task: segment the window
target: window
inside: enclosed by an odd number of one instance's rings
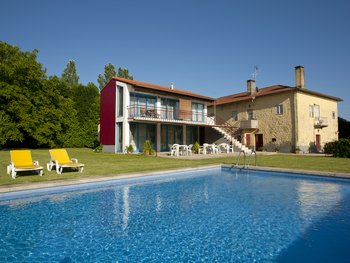
[[[314,110],[313,105],[309,105],[309,117],[312,117],[313,119],[314,115]]]
[[[140,117],[138,116],[144,117],[148,115],[147,111],[149,110],[153,110],[155,109],[156,101],[156,97],[151,95],[134,93],[130,93],[130,116],[135,117],[135,116]]]
[[[253,118],[253,110],[251,109],[249,109],[247,110],[248,120],[252,120]]]
[[[238,115],[237,111],[232,111],[232,119],[235,121],[239,120],[238,119]]]
[[[281,105],[277,105],[276,108],[276,114],[278,115],[282,115],[283,113],[283,104],[279,104]]]
[[[335,119],[336,118],[336,114],[335,111],[332,111],[332,118]]]
[[[192,102],[192,120],[194,121],[203,122],[204,120],[204,104]]]
[[[119,86],[117,86],[117,117],[119,117],[123,116],[123,87]]]
[[[172,99],[168,98],[161,98],[161,108],[162,106],[161,114],[161,118],[170,119],[178,119],[179,117],[179,110],[178,112],[179,106],[179,101],[177,100]]]
[[[314,117],[317,119],[321,118],[320,117],[320,105],[314,105]]]

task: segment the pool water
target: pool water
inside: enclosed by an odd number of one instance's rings
[[[0,262],[259,262],[349,262],[350,234],[350,182],[346,180],[268,172],[238,171],[224,168],[204,170],[168,175],[81,185],[75,190],[71,187],[64,187],[48,190],[7,195],[0,195]]]

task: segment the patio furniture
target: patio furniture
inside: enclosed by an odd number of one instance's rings
[[[228,153],[229,153],[230,149],[230,146],[226,143],[223,143],[219,144],[219,152]]]
[[[43,167],[39,166],[39,162],[38,161],[34,161],[32,160],[31,151],[29,150],[12,150],[14,151],[10,151],[11,163],[7,167],[7,173],[11,175],[13,179],[15,179],[17,174],[17,172],[32,171],[37,171],[40,176],[44,175],[43,174]]]
[[[174,145],[169,144],[170,151],[170,155],[173,156],[178,156],[179,154],[178,144],[172,144]]]
[[[188,146],[186,145],[178,145],[179,151],[179,155],[188,155]]]
[[[189,144],[191,145],[188,145],[187,154],[188,155],[192,155],[192,150],[193,144]]]
[[[203,146],[200,146],[199,148],[199,152],[197,153],[201,154],[199,153],[206,154],[207,154],[209,149],[209,144],[205,143],[204,142]]]
[[[55,165],[56,169],[57,174],[61,174],[63,170],[63,168],[75,168],[79,170],[79,172],[82,172],[84,168],[84,164],[79,163],[77,159],[70,159],[66,150],[64,149],[51,149],[53,150],[49,150],[50,155],[51,159],[50,158],[50,163],[47,164],[47,168],[50,172]]]

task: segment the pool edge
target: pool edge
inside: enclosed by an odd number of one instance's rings
[[[222,164],[218,164],[214,165],[209,165],[194,167],[178,169],[159,170],[157,171],[143,172],[122,174],[107,176],[101,176],[91,177],[77,178],[44,182],[28,183],[29,184],[12,185],[0,186],[0,194],[20,191],[31,190],[64,186],[89,183],[100,182],[123,179],[135,178],[147,176],[189,171],[205,169],[216,168],[232,168],[234,165]],[[257,166],[250,166],[248,170],[266,171],[283,172],[297,174],[302,174],[314,176],[323,176],[327,177],[334,178],[350,179],[350,174],[345,173],[329,172],[319,171],[305,170],[301,170],[282,168],[265,167]]]
[[[145,172],[132,173],[111,175],[109,176],[102,176],[90,177],[76,178],[60,180],[56,180],[44,182],[40,182],[30,183],[15,185],[10,185],[0,186],[0,194],[14,192],[30,190],[49,188],[56,187],[73,185],[78,184],[82,184],[107,181],[118,180],[143,177],[153,175],[169,174],[173,173],[190,171],[214,168],[221,168],[222,166],[220,163],[215,165],[209,165],[194,167],[178,169],[159,170],[155,171]]]
[[[314,176],[328,177],[333,178],[350,179],[350,173],[326,172],[324,171],[304,170],[300,169],[277,168],[273,167],[253,166],[249,166],[248,170],[265,171],[282,172],[296,174],[302,174]],[[234,167],[235,166],[224,164],[222,164],[221,167],[230,168]]]

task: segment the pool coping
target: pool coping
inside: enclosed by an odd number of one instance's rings
[[[185,168],[179,169],[157,170],[158,171],[140,172],[132,173],[120,174],[105,176],[97,176],[74,178],[42,182],[38,182],[30,183],[15,185],[8,185],[0,186],[0,194],[5,193],[20,191],[48,188],[73,185],[80,184],[91,183],[109,181],[126,179],[135,178],[145,177],[153,175],[159,175],[172,174],[173,173],[190,171],[208,169],[213,168],[220,168],[223,166],[220,164],[213,165],[208,165],[196,167]]]
[[[196,167],[177,169],[160,170],[156,171],[144,172],[121,174],[106,176],[99,176],[67,179],[42,182],[29,183],[16,185],[8,185],[0,186],[0,194],[5,193],[21,191],[48,188],[71,185],[80,184],[99,182],[118,180],[124,179],[135,178],[143,177],[153,175],[158,175],[169,174],[179,172],[193,171],[205,169],[216,168],[230,168],[234,167],[233,165],[223,164],[217,164],[213,165],[208,165]],[[307,170],[302,170],[282,168],[267,167],[255,166],[250,166],[248,170],[267,171],[280,172],[284,172],[296,174],[302,174],[314,176],[323,176],[327,177],[334,178],[350,179],[350,173],[344,173],[330,172]]]
[[[300,169],[280,168],[273,167],[253,166],[249,166],[249,170],[263,171],[282,172],[296,174],[303,174],[313,176],[317,176],[335,178],[346,179],[350,179],[350,173],[329,172],[324,171],[306,170]],[[223,164],[222,163],[221,167],[230,168],[235,166]],[[240,165],[238,168],[241,167]]]

